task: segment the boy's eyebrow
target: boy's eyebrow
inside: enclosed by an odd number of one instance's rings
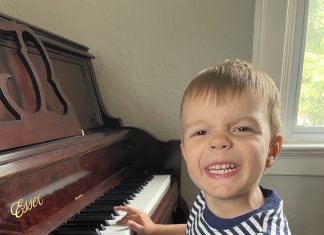
[[[241,121],[249,121],[255,123],[259,125],[259,121],[256,117],[252,116],[242,116],[244,117],[240,117],[232,121],[231,124],[237,123]]]
[[[196,120],[198,121],[195,121],[185,125],[183,125],[183,130],[185,130],[191,128],[193,126],[204,124],[204,122],[200,120]]]
[[[230,125],[232,125],[241,121],[249,121],[254,123],[258,125],[258,126],[260,125],[258,119],[256,117],[252,116],[243,116],[241,117],[240,117],[231,121],[229,124]],[[183,130],[185,130],[191,128],[193,126],[204,124],[205,124],[205,122],[201,120],[197,120],[197,121],[192,122],[185,125],[183,125]]]

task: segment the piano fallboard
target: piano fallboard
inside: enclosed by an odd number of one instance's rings
[[[1,213],[0,234],[10,234],[23,233],[32,229],[33,226],[48,222],[50,217],[52,222],[48,225],[53,229],[59,224],[55,224],[55,216],[61,220],[63,211],[65,212],[65,217],[71,216],[86,203],[91,201],[99,191],[107,190],[123,177],[127,161],[128,152],[123,141],[127,132],[122,130],[123,133],[101,137],[99,141],[80,142],[66,146],[63,148],[57,148],[15,161],[13,164],[5,164],[0,166],[1,174],[7,173],[7,177],[1,177],[0,190],[1,199],[0,203]],[[14,166],[19,168],[20,172],[13,174]]]

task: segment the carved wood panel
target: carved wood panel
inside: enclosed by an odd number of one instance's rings
[[[12,21],[7,22],[0,22],[0,129],[0,151],[18,147],[62,138],[81,134],[81,129],[72,105],[64,93],[57,78],[50,59],[45,47],[42,42],[32,30],[26,26]],[[37,64],[30,59],[33,55],[37,55],[41,58]]]

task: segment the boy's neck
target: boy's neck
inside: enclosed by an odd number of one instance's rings
[[[214,198],[209,195],[205,193],[205,197],[208,208],[212,212],[217,216],[221,218],[228,219],[237,217],[248,213],[252,211],[261,207],[265,203],[266,199],[263,195],[259,186],[254,191],[229,199],[220,199]]]

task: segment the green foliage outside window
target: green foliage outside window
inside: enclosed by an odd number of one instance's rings
[[[300,93],[297,124],[304,126],[324,126],[324,0],[309,0],[309,8],[307,26],[306,38],[303,67],[301,89]]]

